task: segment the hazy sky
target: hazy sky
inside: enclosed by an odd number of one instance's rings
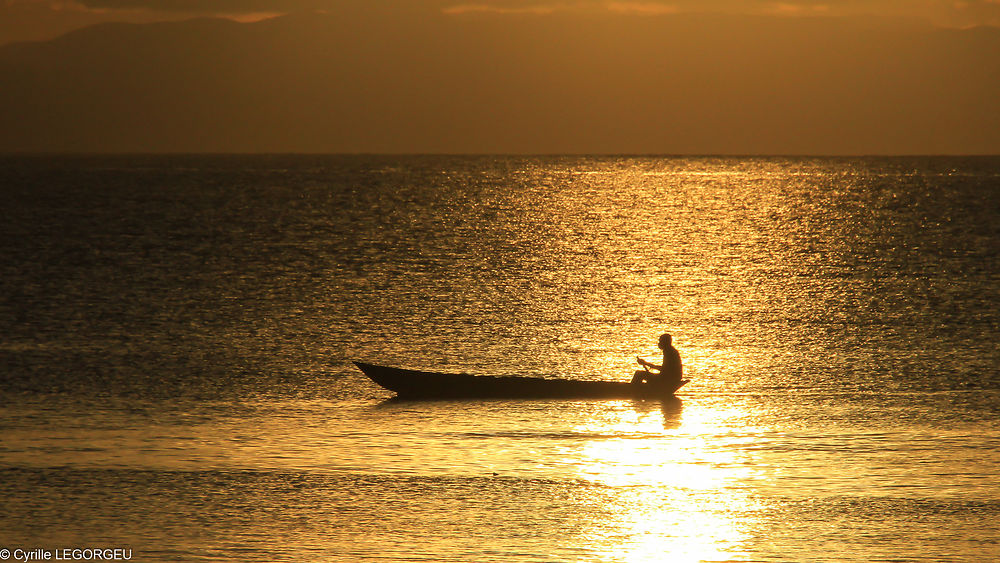
[[[48,39],[76,28],[107,21],[142,22],[174,20],[206,15],[221,16],[247,21],[278,14],[307,10],[337,10],[347,3],[363,1],[368,4],[379,4],[388,10],[412,10],[417,6],[433,11],[456,14],[475,12],[505,14],[544,14],[562,11],[623,12],[654,14],[690,12],[706,12],[799,15],[870,15],[921,18],[942,26],[965,27],[980,25],[1000,25],[1000,0],[637,0],[0,0],[0,44],[20,40]]]
[[[3,0],[1,21],[7,36],[47,38],[44,42],[0,45],[0,151],[149,152],[609,153],[709,154],[1000,154],[1000,27],[985,25],[997,20],[1000,1],[868,0],[766,2],[721,0],[625,1],[412,0],[85,0],[55,3],[37,0]],[[53,39],[61,31],[99,21],[156,22],[155,24],[91,26]]]

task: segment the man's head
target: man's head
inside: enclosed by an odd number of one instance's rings
[[[662,334],[659,339],[659,345],[658,343],[660,349],[665,349],[671,346],[672,342],[672,338],[670,334]]]

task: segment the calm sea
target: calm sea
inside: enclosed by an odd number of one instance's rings
[[[127,549],[135,561],[988,561],[1000,555],[1000,158],[682,158],[295,156],[0,157],[0,555],[12,560],[24,550]],[[352,360],[443,371],[617,380],[630,378],[637,354],[654,360],[660,333],[672,332],[690,380],[677,403],[614,401],[393,401],[351,365]]]

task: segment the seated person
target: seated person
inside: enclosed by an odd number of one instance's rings
[[[672,345],[672,338],[670,334],[663,334],[659,339],[658,346],[663,352],[663,365],[656,365],[637,356],[638,363],[644,367],[644,371],[637,371],[634,375],[631,383],[640,384],[647,382],[651,384],[676,386],[681,383],[683,368],[679,353]],[[652,373],[650,369],[655,370],[659,373]]]

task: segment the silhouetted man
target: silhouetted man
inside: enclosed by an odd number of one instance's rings
[[[647,369],[643,371],[636,371],[631,383],[638,384],[645,382],[672,387],[679,385],[682,379],[683,368],[679,353],[672,345],[672,338],[670,334],[663,334],[659,339],[658,346],[663,352],[663,365],[656,365],[637,356],[638,363]],[[657,374],[651,373],[649,369],[657,370]]]

